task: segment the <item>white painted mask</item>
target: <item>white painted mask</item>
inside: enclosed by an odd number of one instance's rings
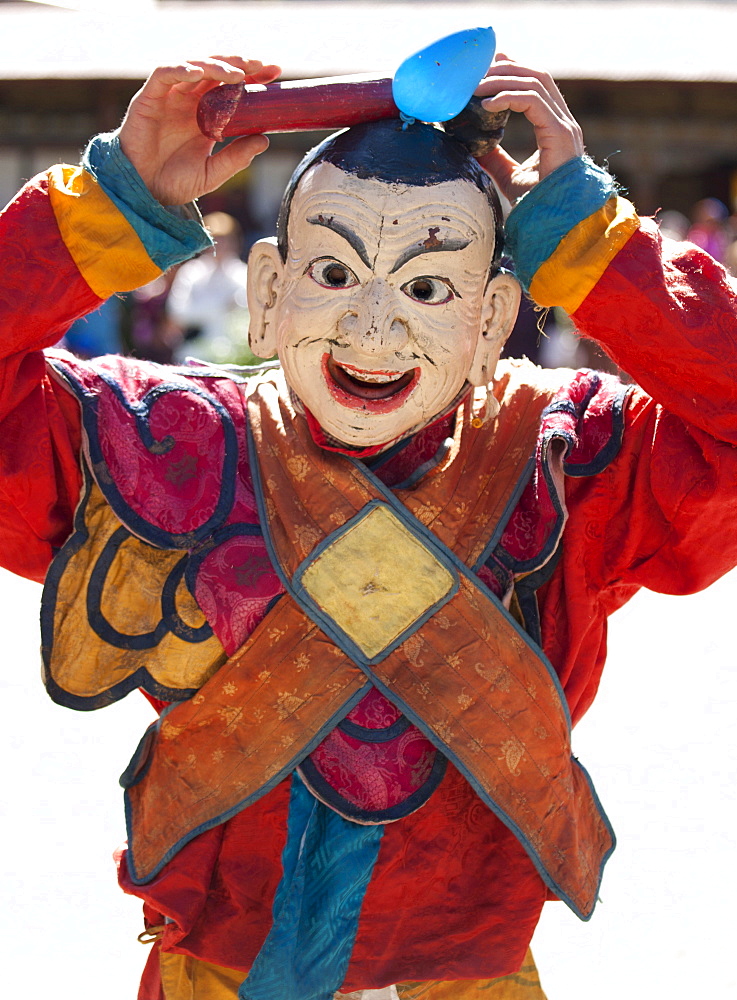
[[[494,218],[488,200],[474,184],[464,178],[421,187],[362,178],[322,161],[308,170],[295,191],[289,218],[287,259],[283,264],[273,243],[257,243],[249,262],[249,304],[258,329],[251,332],[252,348],[264,357],[277,351],[289,385],[329,435],[354,449],[391,442],[423,425],[452,405],[468,383],[483,384],[491,379],[498,356],[516,314],[519,292],[515,282],[504,273],[487,282],[494,246]]]

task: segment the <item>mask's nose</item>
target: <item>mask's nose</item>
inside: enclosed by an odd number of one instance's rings
[[[339,320],[339,332],[348,339],[355,349],[367,355],[376,356],[389,355],[401,351],[408,343],[410,332],[409,319],[397,292],[381,279],[374,279],[352,298],[349,308]]]

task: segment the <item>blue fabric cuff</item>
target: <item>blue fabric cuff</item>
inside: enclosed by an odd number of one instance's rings
[[[527,290],[537,270],[555,251],[559,243],[576,225],[596,212],[617,192],[616,182],[608,172],[584,155],[565,162],[538,184],[519,201],[507,219],[505,250],[513,259],[519,280]]]
[[[186,206],[164,207],[151,194],[131,162],[123,152],[117,131],[96,136],[89,144],[83,156],[82,165],[96,180],[105,193],[132,226],[153,262],[163,271],[213,246],[212,240],[204,228],[199,211],[194,203]]]

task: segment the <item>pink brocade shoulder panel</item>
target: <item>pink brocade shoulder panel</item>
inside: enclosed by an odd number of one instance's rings
[[[184,550],[187,554],[186,582],[227,654],[231,655],[243,644],[283,588],[269,560],[261,534],[248,464],[243,403],[244,381],[210,368],[172,369],[127,358],[109,357],[83,363],[67,354],[49,352],[51,371],[81,402],[86,458],[94,477],[120,522],[133,534],[155,547]]]

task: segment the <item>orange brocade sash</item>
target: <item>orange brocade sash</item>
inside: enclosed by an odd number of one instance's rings
[[[447,455],[413,488],[391,492],[359,462],[320,449],[311,440],[305,420],[295,413],[279,374],[265,375],[249,398],[251,464],[267,545],[287,591],[244,644],[190,700],[172,707],[159,721],[128,777],[129,869],[134,882],[147,882],[193,836],[232,816],[294,769],[374,684],[455,764],[486,804],[519,838],[547,885],[585,920],[593,912],[604,863],[615,841],[586,773],[571,756],[569,715],[556,674],[542,652],[470,569],[481,561],[535,449],[541,412],[552,394],[524,383],[513,367],[495,388],[502,407],[496,419],[479,428],[471,398],[462,405]]]

